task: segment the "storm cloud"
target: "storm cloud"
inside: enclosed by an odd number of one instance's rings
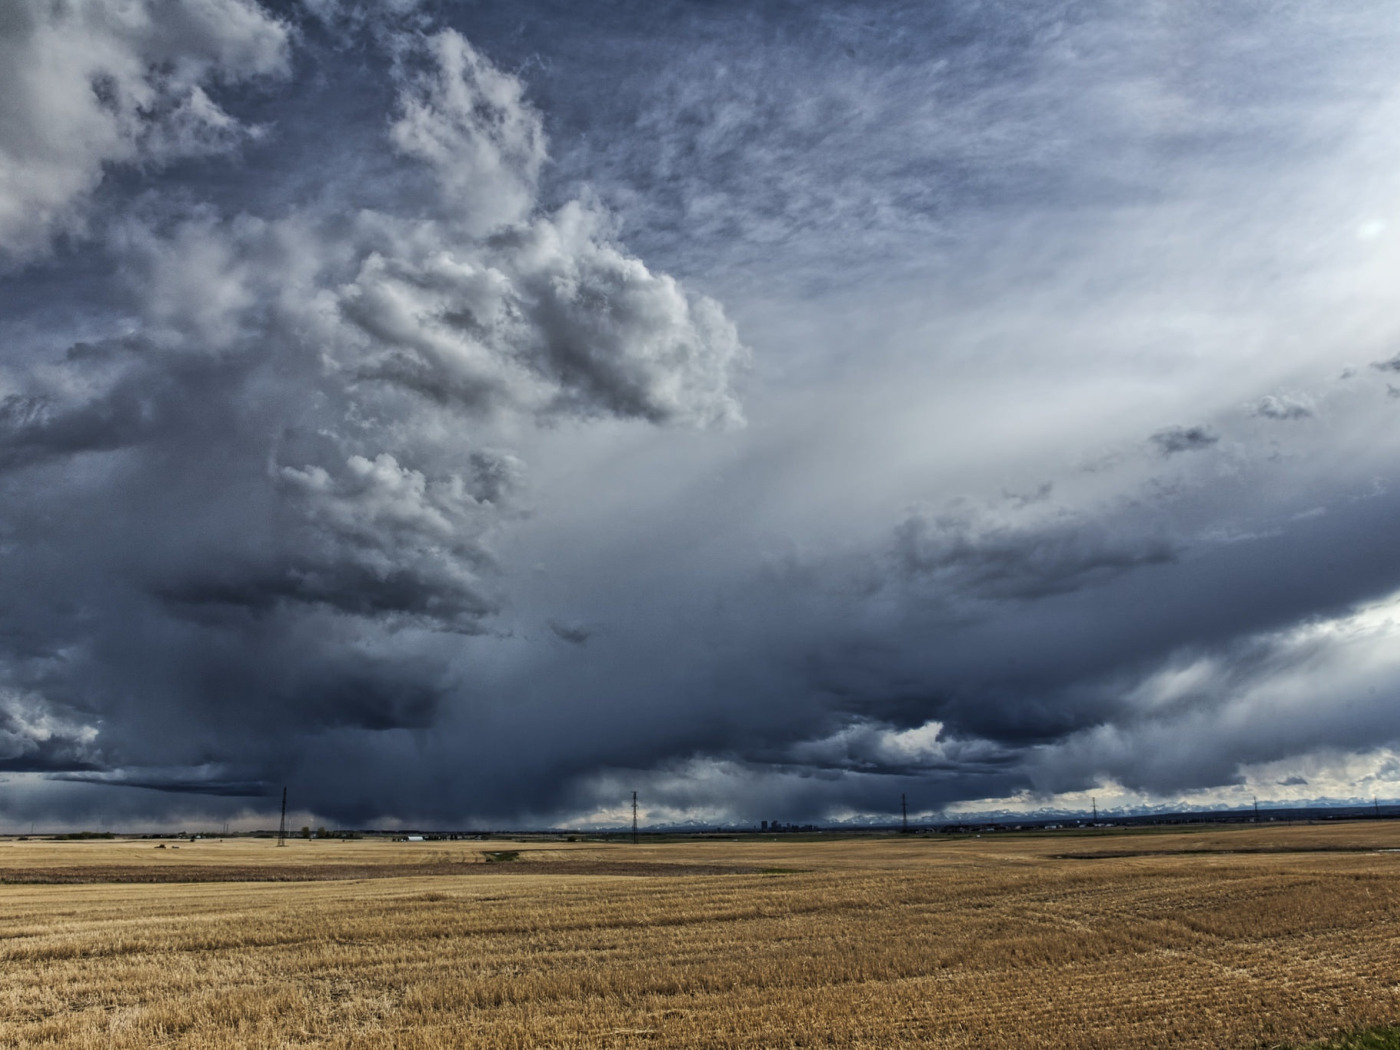
[[[1219,440],[1218,436],[1203,426],[1182,426],[1178,425],[1162,429],[1152,434],[1151,439],[1163,456],[1169,456],[1179,453],[1208,448]]]
[[[1113,806],[1400,793],[1394,476],[1395,206],[1400,98],[1390,84],[1400,37],[1376,4],[1304,5],[1279,16],[1203,5],[658,5],[581,10],[544,0],[507,12],[425,2],[367,10],[332,2],[22,3],[0,17],[0,765],[9,778],[0,811],[11,822],[170,822],[221,816],[257,824],[284,783],[303,812],[323,821],[506,825],[611,822],[638,789],[652,821],[882,820],[905,793],[918,814],[1073,805],[1086,791]]]

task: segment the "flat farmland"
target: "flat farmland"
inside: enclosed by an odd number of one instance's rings
[[[146,841],[0,841],[0,1044],[9,1047],[775,1047],[836,1046],[1255,1047],[1301,1042],[1355,1027],[1400,1021],[1400,851],[1400,823],[1371,822],[1320,826],[1267,826],[1184,832],[919,836],[813,841],[739,839],[645,843],[294,841],[281,850],[268,840],[198,841],[159,851]],[[517,861],[486,864],[483,851],[520,851]]]

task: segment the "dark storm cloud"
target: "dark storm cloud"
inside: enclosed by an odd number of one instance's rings
[[[1384,548],[1375,527],[1393,510],[1393,499],[1361,502],[1353,511],[1303,521],[1273,536],[1221,544],[1207,539],[1179,555],[1175,563],[1118,575],[1100,588],[1048,599],[1016,616],[1002,615],[954,629],[946,642],[926,641],[938,657],[919,664],[924,686],[943,681],[927,711],[956,735],[1051,744],[1035,761],[1040,785],[1052,791],[1089,787],[1108,770],[1122,785],[1154,791],[1227,782],[1242,761],[1264,761],[1305,746],[1312,733],[1362,748],[1369,734],[1390,737],[1384,703],[1374,691],[1362,700],[1358,685],[1336,685],[1356,706],[1344,715],[1309,699],[1320,665],[1343,661],[1345,648],[1385,644],[1344,624],[1335,633],[1291,626],[1314,616],[1347,616],[1357,603],[1386,596],[1400,580],[1400,565]],[[1266,728],[1236,723],[1239,707],[1258,704],[1280,716]],[[1309,551],[1328,550],[1326,559],[1305,569]]]
[[[273,566],[264,578],[233,566],[230,580],[192,578],[154,593],[170,604],[177,615],[187,606],[188,614],[198,619],[200,606],[238,606],[255,612],[285,603],[321,606],[351,615],[368,617],[401,616],[422,619],[442,627],[454,627],[472,634],[481,630],[480,620],[499,608],[495,602],[477,592],[471,580],[444,582],[431,563],[420,568],[395,568],[387,571],[349,562],[316,563],[304,560]]]
[[[1163,456],[1169,456],[1184,452],[1204,449],[1216,444],[1220,438],[1204,426],[1178,426],[1166,427],[1152,434],[1151,439]]]
[[[549,628],[560,640],[575,645],[585,645],[593,635],[594,631],[585,625],[563,623],[552,619],[548,623]]]
[[[360,132],[374,149],[396,149],[414,215],[363,208],[349,217],[311,207],[227,214],[181,197],[94,198],[104,162],[166,162],[198,151],[174,145],[165,104],[117,110],[116,124],[130,140],[105,154],[57,155],[72,183],[47,229],[21,229],[25,258],[60,285],[63,261],[43,262],[54,233],[80,233],[84,205],[104,205],[105,239],[85,249],[105,253],[123,271],[124,313],[105,322],[125,333],[7,355],[0,370],[0,485],[7,510],[0,534],[9,570],[0,586],[0,688],[7,688],[4,769],[83,771],[84,783],[230,795],[288,768],[307,733],[430,728],[461,687],[449,655],[466,637],[486,635],[501,605],[491,536],[521,513],[527,467],[507,445],[512,419],[619,418],[701,424],[738,418],[728,379],[745,353],[720,307],[648,268],[613,241],[608,217],[577,201],[544,214],[534,198],[546,138],[519,85],[454,32],[402,33],[388,19],[378,70],[396,93],[388,131],[374,123]],[[160,20],[139,4],[113,20],[80,3],[63,26],[36,4],[7,45],[29,63],[48,54],[34,27],[79,33],[99,58],[51,70],[56,91],[87,92],[90,69],[119,64],[140,97],[185,99],[222,127],[235,125],[199,86],[201,76],[226,87],[244,75],[240,66],[221,69],[183,35],[184,7]],[[214,56],[285,76],[289,30],[255,4],[231,1],[198,9]],[[41,155],[7,158],[5,187],[24,186]],[[189,56],[169,64],[148,36]],[[252,771],[231,780],[218,770],[231,761]],[[2,202],[16,214],[35,203],[13,195]]]
[[[91,452],[110,452],[182,432],[190,423],[191,395],[204,386],[231,378],[230,369],[210,361],[172,361],[167,368],[151,368],[145,359],[154,351],[124,340],[99,347],[81,343],[69,349],[54,382],[36,381],[28,394],[12,394],[0,401],[0,469],[14,468]],[[87,381],[76,391],[66,384],[80,375]]]
[[[1383,695],[1337,681],[1338,694],[1349,697],[1346,715],[1321,705],[1312,711],[1305,695],[1341,665],[1386,637],[1358,635],[1346,619],[1358,603],[1384,596],[1400,582],[1400,568],[1377,527],[1394,509],[1393,498],[1356,500],[1353,492],[1339,513],[1301,519],[1278,534],[1237,539],[1163,536],[1152,516],[1182,523],[1180,494],[1143,515],[1129,503],[1078,522],[1016,518],[998,526],[951,523],[932,574],[913,573],[904,559],[782,572],[731,605],[735,647],[749,628],[742,607],[763,606],[769,624],[760,637],[767,657],[791,668],[787,681],[711,683],[717,695],[762,688],[763,715],[711,702],[710,718],[738,718],[740,726],[716,749],[739,768],[755,797],[779,797],[805,783],[817,798],[840,797],[840,789],[823,785],[834,770],[859,771],[863,788],[846,785],[876,811],[889,812],[904,789],[930,800],[950,801],[958,792],[1089,789],[1107,773],[1132,790],[1167,792],[1232,782],[1242,761],[1268,762],[1306,748],[1311,737],[1359,746],[1392,736]],[[695,768],[685,776],[667,774],[641,780],[668,798],[701,801],[727,774]],[[1313,617],[1342,617],[1336,635],[1292,627]],[[1279,718],[1263,731],[1241,712],[1272,706]],[[765,815],[761,803],[747,804],[737,790],[732,796],[748,818]],[[961,575],[947,554],[960,548],[974,571]],[[894,552],[907,545],[908,523],[895,532]],[[1235,478],[1229,487],[1247,499],[1251,483]],[[1100,572],[1102,547],[1115,552]],[[1046,544],[1058,557],[1032,556]],[[998,571],[986,577],[985,553]],[[758,663],[753,652],[733,665]],[[845,573],[851,586],[831,585]]]
[[[55,774],[50,778],[54,781],[128,788],[139,788],[168,793],[235,798],[263,798],[271,795],[271,786],[264,782],[226,778],[223,770],[195,769],[183,776],[163,771],[156,771],[154,775],[133,774],[126,771],[114,772],[68,772]]]
[[[1240,698],[1268,694],[1318,662],[1347,657],[1292,633],[1289,625],[1319,613],[1338,615],[1400,581],[1400,568],[1374,525],[1394,509],[1387,503],[1360,503],[1343,517],[1305,519],[1280,536],[1230,542],[1205,537],[1191,545],[1165,540],[1130,512],[1103,513],[1086,529],[1086,550],[1109,533],[1126,549],[1152,554],[1103,576],[1069,577],[1081,586],[1031,589],[997,594],[990,610],[979,578],[911,579],[897,560],[782,572],[729,599],[725,623],[706,622],[707,647],[721,652],[718,662],[700,654],[692,664],[665,633],[645,631],[634,649],[604,641],[596,662],[638,668],[606,679],[609,689],[643,702],[650,713],[610,748],[610,703],[599,696],[575,714],[563,697],[593,695],[592,660],[573,665],[554,710],[568,741],[556,758],[568,772],[576,754],[624,757],[637,772],[586,776],[580,799],[629,783],[679,809],[720,804],[747,819],[781,815],[784,820],[860,804],[888,814],[904,790],[930,805],[1033,787],[1051,792],[1092,787],[1107,771],[1133,790],[1166,791],[1231,782],[1242,760],[1267,761],[1306,745],[1324,716],[1283,715],[1270,733],[1236,723]],[[1385,704],[1376,698],[1325,733],[1357,743],[1385,726]],[[701,744],[716,759],[676,765],[668,752],[682,741]],[[647,646],[662,647],[681,667],[640,671]],[[1283,575],[1279,566],[1299,566],[1304,552],[1319,548],[1346,553]],[[521,741],[520,748],[551,749],[550,740]],[[1033,535],[1041,531],[1029,521],[1013,530]],[[832,585],[845,574],[852,586]]]
[[[935,515],[913,514],[897,530],[893,553],[900,573],[961,597],[989,600],[1034,599],[1081,589],[1140,566],[1160,564],[1174,560],[1177,554],[1170,543],[1158,537],[1116,537],[1095,523],[1079,520],[1053,520],[1028,528],[985,520],[969,507],[956,507]]]

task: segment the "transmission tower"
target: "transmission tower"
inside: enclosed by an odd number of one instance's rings
[[[284,785],[282,796],[281,817],[278,835],[277,846],[282,847],[286,845],[286,811],[287,789]]]
[[[901,798],[902,824],[902,833],[906,834],[909,832],[907,812],[907,796],[902,793]]]
[[[1098,821],[1097,816],[1096,797],[1091,797],[1091,802],[1093,813],[1092,823],[1097,826]]]
[[[637,844],[638,840],[638,810],[637,791],[632,791],[632,838],[633,844]]]

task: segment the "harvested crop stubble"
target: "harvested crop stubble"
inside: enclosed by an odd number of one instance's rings
[[[30,884],[153,883],[337,881],[441,875],[458,876],[505,873],[499,865],[487,871],[484,864],[465,862],[432,862],[412,865],[376,864],[330,864],[294,867],[180,864],[153,866],[114,864],[78,868],[36,867],[0,874],[0,884]],[[551,862],[547,873],[557,874],[647,877],[752,873],[755,869],[744,866],[584,860]],[[540,874],[540,869],[510,868],[513,873]]]
[[[1243,1047],[1301,1041],[1400,1018],[1400,854],[1373,851],[1400,844],[1397,825],[1240,829],[1201,835],[1006,836],[956,840],[913,837],[824,842],[738,841],[631,845],[505,843],[520,861],[485,865],[478,844],[295,843],[285,851],[257,841],[194,844],[179,863],[224,872],[326,870],[331,863],[382,869],[383,877],[332,881],[2,886],[0,895],[0,1043],[17,1046],[176,1047],[871,1046]],[[0,875],[15,876],[29,866],[100,872],[140,864],[149,843],[0,843]],[[636,863],[655,873],[646,878],[583,873],[580,866]],[[1055,853],[1117,851],[1130,855],[1090,860],[1057,859]]]

